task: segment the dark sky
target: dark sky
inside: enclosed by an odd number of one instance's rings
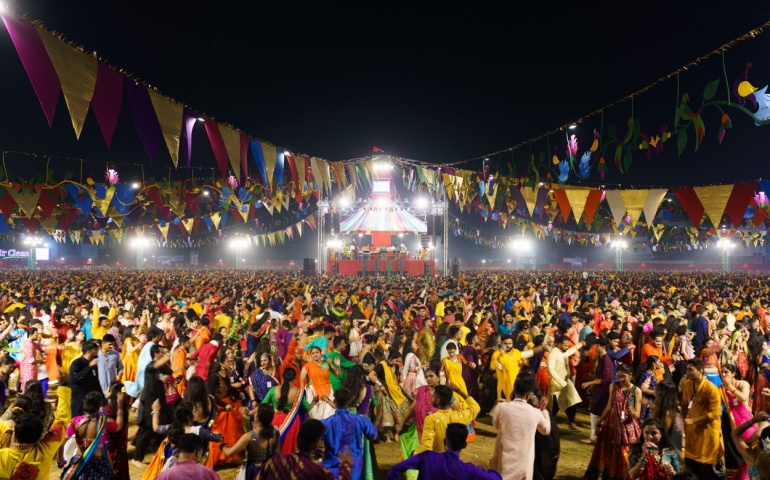
[[[770,19],[770,2],[647,1],[643,2],[333,2],[196,2],[32,1],[10,0],[9,8],[33,18],[170,95],[219,120],[294,151],[340,160],[370,154],[373,144],[392,154],[428,162],[452,162],[498,150],[563,124],[627,94]],[[0,29],[0,60],[3,66],[0,106],[4,119],[0,133],[3,148],[121,161],[140,160],[144,156],[128,116],[123,114],[111,152],[106,147],[91,112],[81,141],[75,141],[63,100],[59,104],[53,132],[47,125],[5,28]],[[661,163],[633,168],[635,175],[618,181],[678,183],[724,181],[724,172],[706,176],[702,167],[717,169],[726,155],[745,157],[744,139],[727,138],[728,147],[715,145],[716,126],[709,125],[709,147],[661,179]],[[753,61],[752,81],[758,87],[770,82],[770,67],[766,61],[770,35],[727,56],[730,83],[746,61]],[[675,83],[667,82],[654,95],[637,100],[636,109],[656,105],[649,116],[655,123],[673,118]],[[699,97],[706,82],[722,75],[721,66],[712,64],[682,80]],[[198,129],[193,153],[195,164],[214,163],[202,128]],[[751,169],[734,173],[735,180],[761,177],[767,161],[750,160]],[[762,141],[768,135],[756,127],[750,134]],[[589,130],[578,133],[585,146],[591,139]],[[627,105],[619,115],[620,122],[629,116]],[[492,160],[506,164],[511,155]]]

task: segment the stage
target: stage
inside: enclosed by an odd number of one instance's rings
[[[371,254],[362,253],[356,254],[356,259],[344,258],[337,258],[333,255],[329,255],[328,266],[328,272],[333,275],[354,276],[386,276],[390,275],[411,276],[432,275],[436,273],[435,260],[412,259],[410,255],[397,252]]]

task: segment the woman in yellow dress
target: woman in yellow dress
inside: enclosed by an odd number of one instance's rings
[[[459,350],[457,344],[453,341],[449,341],[446,345],[448,356],[442,360],[442,367],[448,382],[455,385],[466,395],[468,394],[467,386],[462,376],[462,365],[466,362],[464,357],[459,354]],[[473,421],[467,425],[469,434],[468,432],[467,442],[473,441],[476,437]],[[465,400],[460,396],[455,395],[455,398],[461,408],[468,408]]]
[[[138,360],[140,351],[143,345],[135,336],[135,326],[128,326],[124,331],[123,343],[121,360],[124,366],[123,379],[124,382],[128,381],[135,382],[138,368]]]
[[[82,355],[82,347],[85,340],[85,333],[81,330],[74,331],[74,333],[70,330],[67,334],[67,340],[62,348],[62,361],[61,372],[69,374],[71,364],[74,360]]]

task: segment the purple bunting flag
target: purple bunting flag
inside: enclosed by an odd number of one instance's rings
[[[125,81],[128,91],[128,98],[134,123],[140,140],[152,164],[159,147],[163,141],[163,134],[148,92],[146,86],[137,84],[132,80],[125,76]]]

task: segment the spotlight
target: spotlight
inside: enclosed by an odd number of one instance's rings
[[[414,203],[416,208],[420,209],[424,209],[428,207],[430,203],[429,199],[425,197],[420,197],[416,199]]]
[[[132,189],[139,189],[141,186],[142,185],[138,182],[133,182],[132,185]]]
[[[203,190],[202,194],[204,194],[202,195],[208,197],[210,194],[209,190]]]
[[[338,200],[338,204],[340,208],[346,208],[350,207],[351,203],[351,202],[350,198],[346,197],[342,197]]]

